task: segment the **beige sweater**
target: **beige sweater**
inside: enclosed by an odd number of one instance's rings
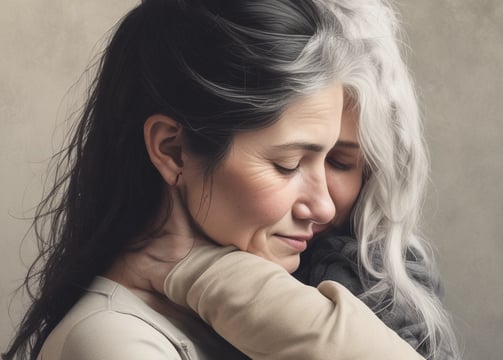
[[[227,343],[194,314],[173,304],[161,314],[151,308],[126,288],[115,282],[103,277],[96,277],[84,295],[66,315],[46,339],[37,360],[193,360],[240,359],[245,358]]]
[[[316,288],[304,285],[299,282],[278,265],[251,254],[228,247],[224,248],[210,245],[194,248],[189,255],[175,267],[165,280],[165,294],[175,303],[190,307],[235,347],[254,359],[295,360],[320,359],[341,360],[386,360],[423,359],[419,354],[375,316],[369,308],[340,284],[332,281],[325,281]]]

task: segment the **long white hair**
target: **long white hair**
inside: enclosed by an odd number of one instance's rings
[[[359,244],[359,260],[362,271],[377,280],[366,286],[361,298],[365,301],[369,299],[383,299],[391,292],[392,302],[386,306],[404,309],[408,314],[412,313],[425,326],[427,335],[421,342],[429,359],[459,359],[459,353],[449,317],[436,293],[413,278],[407,270],[411,262],[422,262],[421,275],[437,283],[438,274],[432,251],[428,243],[420,234],[418,227],[429,170],[429,159],[424,141],[421,121],[412,80],[401,54],[402,37],[396,13],[390,3],[383,0],[321,0],[321,4],[328,7],[342,25],[344,36],[360,42],[367,55],[357,73],[347,86],[349,95],[359,114],[359,141],[366,162],[365,181],[352,215],[352,227]],[[373,307],[376,312],[384,309]]]

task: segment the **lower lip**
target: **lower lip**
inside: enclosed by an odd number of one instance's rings
[[[307,246],[307,241],[302,240],[298,240],[286,237],[279,235],[276,236],[278,237],[288,244],[291,247],[297,250],[297,251],[302,252],[306,250]]]

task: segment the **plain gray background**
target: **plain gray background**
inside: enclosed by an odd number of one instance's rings
[[[417,84],[432,161],[431,185],[424,215],[424,231],[433,240],[446,289],[446,306],[451,311],[466,360],[500,360],[503,353],[503,314],[502,305],[503,245],[500,227],[503,211],[503,186],[500,178],[503,174],[503,131],[501,107],[503,96],[503,2],[499,0],[403,0],[398,4],[409,40],[408,59]],[[47,160],[58,148],[61,135],[67,127],[63,124],[79,92],[70,89],[90,62],[106,32],[137,1],[129,0],[1,0],[0,5],[0,123],[0,226],[2,237],[0,256],[0,350],[4,350],[25,304],[22,296],[12,299],[12,293],[21,280],[36,251],[31,234],[22,240],[31,222],[22,219],[33,215],[33,208],[40,198]]]

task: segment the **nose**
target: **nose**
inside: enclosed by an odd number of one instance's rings
[[[334,218],[336,211],[334,203],[330,196],[328,189],[325,172],[324,169],[322,172],[311,177],[311,181],[305,183],[305,188],[302,195],[293,207],[293,216],[298,219],[307,220],[313,223],[320,224],[325,224],[329,222]]]

